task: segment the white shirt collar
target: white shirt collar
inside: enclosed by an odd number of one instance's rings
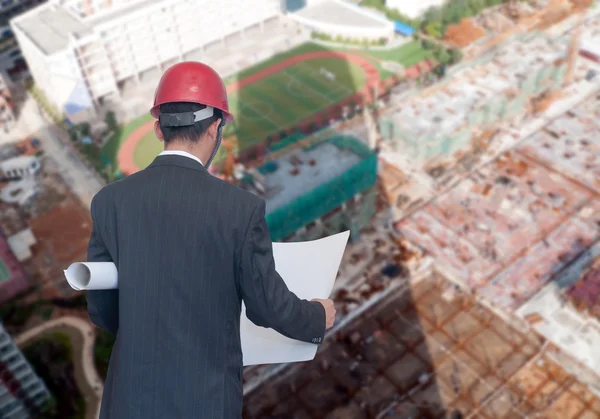
[[[164,150],[158,155],[177,155],[187,157],[192,159],[203,165],[202,161],[197,157],[188,152],[181,150]]]

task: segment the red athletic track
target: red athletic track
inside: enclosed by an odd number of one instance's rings
[[[364,71],[366,78],[364,87],[357,93],[332,106],[340,106],[360,97],[370,96],[369,88],[378,85],[381,87],[381,82],[377,68],[371,61],[357,54],[329,51],[317,51],[302,54],[286,59],[241,80],[227,86],[227,92],[232,93],[244,87],[281,71],[286,68],[305,61],[323,58],[335,58],[347,61],[357,65]],[[120,147],[118,155],[118,164],[121,171],[124,175],[130,175],[140,170],[134,162],[134,153],[138,144],[145,135],[152,131],[154,122],[150,121],[139,127],[128,136]],[[309,123],[313,121],[315,117],[311,117],[299,122],[297,125],[301,125]]]

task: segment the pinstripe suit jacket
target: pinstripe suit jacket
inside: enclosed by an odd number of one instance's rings
[[[94,198],[91,205],[93,228],[88,251],[88,261],[114,261],[119,273],[119,290],[87,291],[89,316],[95,324],[116,336],[102,401],[101,419],[219,419],[240,418],[242,410],[242,358],[239,329],[241,301],[245,302],[249,319],[258,325],[272,328],[289,337],[308,342],[321,341],[325,331],[325,311],[319,303],[301,300],[289,291],[275,270],[271,243],[265,219],[265,202],[258,197],[214,177],[199,163],[187,157],[174,155],[158,156],[148,168],[103,188]]]

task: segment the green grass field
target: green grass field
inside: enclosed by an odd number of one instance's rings
[[[321,58],[301,62],[244,87],[229,95],[230,107],[235,117],[235,123],[226,128],[225,136],[237,135],[239,149],[244,149],[263,141],[267,137],[285,130],[354,94],[364,86],[365,76],[361,68],[355,64],[334,58]],[[428,57],[428,52],[422,49],[418,42],[410,42],[402,46],[391,50],[380,51],[354,48],[326,48],[313,43],[307,43],[272,58],[225,79],[226,84],[230,84],[270,67],[288,58],[304,53],[318,51],[340,51],[360,53],[361,57],[369,59],[378,69],[383,80],[392,75],[380,66],[380,60],[399,62],[408,68]],[[108,141],[102,150],[109,160],[116,162],[119,147],[131,132],[151,119],[150,115],[145,115],[130,122]],[[136,165],[141,168],[146,167],[162,149],[163,145],[155,137],[153,133],[148,133],[137,146],[134,155]],[[335,75],[335,80],[328,79],[321,73],[322,68]],[[224,155],[219,153],[217,161]]]

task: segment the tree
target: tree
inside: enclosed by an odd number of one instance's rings
[[[459,62],[462,58],[462,53],[457,49],[451,49],[449,50],[450,58],[450,64],[453,64]]]
[[[118,127],[118,125],[115,114],[113,111],[108,111],[105,116],[104,121],[111,131],[117,131]]]
[[[79,125],[79,130],[82,136],[85,137],[90,136],[91,132],[91,127],[89,123],[85,122]]]
[[[424,13],[423,18],[423,25],[425,26],[428,24],[434,22],[441,23],[443,18],[442,9],[439,7],[433,6],[429,8],[428,8],[426,12]]]
[[[442,26],[441,22],[432,22],[428,24],[427,24],[424,29],[427,34],[437,39],[438,39],[442,38],[443,34],[442,30]]]
[[[433,73],[437,75],[437,76],[441,78],[442,77],[445,75],[445,65],[439,65],[433,69]]]
[[[79,140],[77,132],[74,128],[71,128],[69,131],[69,136],[71,140],[71,141],[76,142]]]
[[[348,117],[349,119],[353,118],[356,112],[356,107],[357,105],[355,100],[353,99],[349,101],[348,106]]]
[[[437,61],[442,65],[446,65],[450,63],[452,59],[451,55],[446,49],[442,49],[436,56]]]

